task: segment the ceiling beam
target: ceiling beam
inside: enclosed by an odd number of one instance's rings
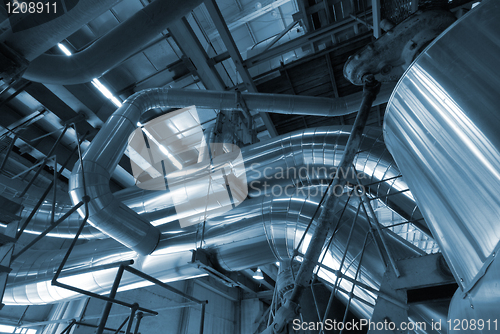
[[[257,88],[247,68],[244,64],[243,60],[237,47],[225,22],[221,12],[216,3],[215,0],[206,0],[205,4],[210,16],[216,27],[225,45],[227,50],[235,65],[237,70],[243,81],[245,88],[250,92],[258,92]],[[259,113],[271,137],[277,136],[278,134],[270,117],[267,113]]]
[[[248,69],[278,56],[315,42],[320,41],[345,30],[354,27],[357,23],[355,19],[350,17],[335,23],[321,29],[314,31],[272,48],[266,51],[245,60],[244,64]],[[211,59],[217,63],[224,61],[230,57],[229,52],[225,52]],[[370,19],[371,11],[370,9],[367,13],[368,18]]]
[[[293,0],[279,0],[275,1],[271,0],[262,0],[260,8],[253,7],[249,7],[240,12],[236,15],[226,17],[228,22],[232,22],[227,25],[230,31],[235,29],[281,6]],[[211,40],[215,39],[220,33],[216,29],[211,31],[207,31],[208,38]]]
[[[209,64],[209,58],[188,22],[185,17],[171,25],[169,30],[174,40],[181,50],[184,55],[190,59],[196,69],[195,75],[197,75],[206,88],[210,90],[225,90],[225,86],[220,76],[216,70],[213,63]]]

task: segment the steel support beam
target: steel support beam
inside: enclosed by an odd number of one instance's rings
[[[381,17],[381,9],[380,0],[372,0],[373,26],[373,33],[374,37],[378,39],[381,35],[381,29],[380,25]]]
[[[225,90],[225,86],[220,76],[214,67],[215,66],[209,64],[209,58],[195,34],[186,19],[183,18],[169,27],[169,30],[172,36],[184,55],[188,57],[196,68],[196,74],[208,90]]]
[[[225,22],[221,12],[217,5],[215,0],[207,0],[205,3],[207,9],[226,47],[231,58],[232,58],[238,72],[242,79],[246,89],[250,92],[258,92],[257,88],[245,65],[238,49]],[[271,137],[274,137],[278,135],[269,115],[265,113],[259,113]]]
[[[307,34],[277,46],[250,58],[244,61],[244,65],[248,68],[250,68],[268,60],[299,48],[324,39],[339,32],[348,28],[352,28],[357,22],[352,18],[346,18],[344,21],[338,22],[326,27]],[[229,58],[229,53],[223,54],[213,58],[214,61],[219,62]],[[370,12],[366,13],[371,15]]]
[[[236,15],[230,16],[226,20],[231,23],[228,24],[228,28],[230,31],[235,29],[273,10],[278,8],[283,5],[291,1],[292,0],[279,0],[275,1],[269,0],[261,0],[261,7],[257,9],[254,7],[250,7],[246,10],[242,11]],[[211,41],[221,34],[217,32],[217,30],[207,32],[208,37]]]
[[[401,275],[400,277],[390,276],[388,278],[390,285],[393,289],[414,289],[451,284],[456,282],[442,254],[438,253],[436,254],[431,254],[418,257],[400,260],[397,261],[397,265],[400,271]]]
[[[269,49],[276,43],[292,29],[298,22],[299,21],[294,21],[290,24],[275,37],[264,49],[263,52],[267,51]]]

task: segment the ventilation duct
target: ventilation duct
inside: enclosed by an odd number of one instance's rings
[[[311,197],[291,196],[272,197],[268,196],[246,200],[241,205],[219,217],[210,220],[206,223],[204,240],[200,240],[201,233],[194,231],[188,231],[163,239],[154,253],[147,256],[141,256],[110,239],[91,241],[82,245],[76,246],[66,265],[61,282],[81,286],[95,293],[105,293],[111,287],[116,271],[112,269],[71,275],[71,271],[119,261],[134,259],[136,268],[163,281],[174,281],[204,275],[197,267],[189,264],[192,250],[202,243],[206,249],[212,252],[223,267],[230,270],[237,270],[274,262],[278,259],[289,259],[319,203],[321,193]],[[78,294],[51,285],[50,281],[65,252],[66,251],[29,251],[21,256],[13,265],[10,282],[5,292],[4,304],[45,304],[78,297]],[[339,228],[325,263],[335,268],[343,254],[346,241],[358,203],[358,197],[352,197],[340,222]],[[363,282],[377,289],[385,271],[385,267],[374,244],[370,242],[363,263]],[[364,216],[360,214],[347,257],[350,266],[348,272],[352,277],[357,267],[356,256],[362,246],[369,224]],[[421,255],[422,251],[385,229],[387,239],[391,251],[401,257]],[[149,284],[134,276],[125,274],[120,285],[124,289],[138,288]],[[359,316],[365,317],[371,315],[371,309],[364,304],[353,301],[355,309]],[[335,276],[322,270],[319,277],[332,281]],[[369,293],[360,292],[360,296],[373,302],[373,296]],[[337,212],[341,212],[347,200],[345,195]],[[350,287],[350,283],[344,281],[341,286],[346,290]],[[302,247],[307,247],[308,237]]]
[[[498,281],[500,263],[494,259],[499,250],[500,230],[500,140],[499,132],[498,99],[500,95],[500,81],[498,59],[500,47],[500,5],[499,1],[485,0],[454,24],[423,53],[401,79],[396,90],[387,107],[384,126],[386,143],[407,181],[413,194],[461,289],[457,291],[450,307],[449,319],[497,319],[500,296]],[[498,332],[491,327],[482,333]]]
[[[77,1],[63,0],[57,3],[64,3],[67,13],[59,5],[56,14],[61,13],[60,16],[56,15],[56,18],[52,19],[53,15],[44,14],[28,15],[25,19],[15,23],[11,20],[12,27],[0,35],[0,41],[16,51],[30,61],[51,48],[59,42],[75,32],[85,24],[97,17],[121,1],[119,0],[81,0]],[[18,18],[15,14],[12,19]]]
[[[258,144],[242,148],[241,153],[243,157],[244,166],[233,166],[238,170],[245,169],[249,186],[249,197],[255,197],[265,192],[262,186],[271,177],[273,184],[281,187],[314,185],[328,182],[330,173],[340,160],[351,129],[348,125],[298,131],[262,142]],[[374,128],[366,128],[361,145],[361,151],[355,159],[355,164],[361,183],[371,185],[366,188],[372,196],[381,198],[388,206],[407,220],[411,221],[424,232],[430,234],[414,201],[408,191],[395,197],[394,193],[407,189],[407,185],[402,178],[397,178],[400,173],[382,140],[382,132]],[[199,221],[200,214],[205,215],[204,208],[192,207],[190,211],[185,211],[181,217],[177,214],[169,191],[148,191],[135,186],[113,194],[118,200],[155,225],[174,223],[179,219],[192,217],[192,221]],[[27,230],[36,233],[40,233],[50,226],[52,204],[43,204],[30,223]],[[76,213],[53,230],[50,235],[58,237],[73,238],[82,220],[83,219]],[[107,238],[104,234],[91,227],[86,227],[82,233],[84,238]],[[55,215],[56,219],[68,211],[70,206],[57,205]],[[287,169],[297,173],[290,173],[290,179],[275,174]],[[33,208],[28,206],[23,212],[22,217],[26,218]],[[385,182],[379,182],[384,179],[392,179]],[[274,191],[267,188],[268,193]]]
[[[236,92],[226,92],[182,90],[160,88],[158,89],[147,89],[131,96],[108,120],[89,146],[83,158],[83,164],[76,164],[70,179],[69,190],[73,204],[80,203],[87,193],[91,200],[89,204],[89,222],[103,232],[132,249],[142,254],[147,254],[153,251],[159,238],[159,232],[147,221],[139,216],[115,198],[109,188],[110,177],[118,162],[125,150],[128,137],[136,127],[142,114],[149,110],[156,108],[183,108],[194,104],[198,107],[224,110],[239,109],[238,101],[240,97]],[[332,99],[297,96],[285,96],[273,94],[260,94],[242,93],[241,97],[245,100],[247,106],[251,111],[262,112],[321,114],[331,116],[337,116],[347,114],[357,109],[350,110],[343,99]],[[80,208],[79,212],[83,217],[84,213]]]
[[[23,75],[25,79],[46,84],[71,85],[89,82],[93,79],[101,76],[106,72],[130,56],[135,52],[155,38],[172,23],[186,15],[196,7],[201,4],[203,0],[186,0],[182,1],[170,0],[156,0],[113,29],[104,36],[100,38],[87,48],[74,54],[70,57],[63,55],[41,55],[31,62]]]

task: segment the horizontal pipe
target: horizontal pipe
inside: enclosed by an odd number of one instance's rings
[[[228,270],[240,270],[273,262],[279,259],[291,258],[295,247],[319,201],[319,195],[310,198],[292,197],[265,197],[247,200],[237,207],[221,216],[207,221],[205,236],[206,248],[215,251],[219,264]],[[110,269],[92,270],[91,268],[115,262],[134,259],[133,267],[163,282],[173,281],[207,275],[191,264],[191,252],[199,243],[200,234],[187,231],[161,241],[157,250],[150,256],[141,256],[112,240],[95,240],[75,247],[65,267],[64,276],[57,280],[63,283],[83,287],[95,293],[106,293],[111,287],[115,270]],[[12,277],[5,293],[4,304],[43,304],[78,297],[78,293],[72,293],[49,284],[53,273],[64,255],[64,251],[28,251],[13,263]],[[342,256],[346,233],[355,211],[357,203],[349,204],[326,263],[330,266],[335,266],[335,261]],[[368,245],[372,251],[366,253],[368,260],[363,268],[363,277],[376,280],[363,282],[377,288],[377,276],[380,280],[386,270],[372,245]],[[418,252],[403,239],[398,243],[389,241],[399,255],[403,257],[415,256]],[[124,275],[121,286],[124,290],[150,284],[133,275]],[[359,250],[358,245],[349,250],[348,262],[354,261]],[[365,230],[356,231],[353,239],[360,239]],[[361,307],[360,314],[367,316],[369,310]],[[333,280],[328,274],[323,272],[321,276],[326,279]],[[360,226],[368,227],[368,223],[364,222]],[[84,268],[90,268],[91,272],[85,272]],[[354,263],[348,273],[356,267]],[[348,290],[349,286],[345,284],[344,289]],[[71,274],[76,270],[76,275]]]
[[[179,2],[175,0],[156,0],[150,4],[100,38],[85,49],[70,56],[45,54],[38,57],[30,63],[23,75],[25,79],[46,84],[71,85],[85,83],[101,76],[134,53],[159,35],[172,23],[186,15],[196,7],[201,4],[203,0],[188,0]]]
[[[89,222],[101,231],[141,254],[149,254],[154,250],[159,238],[159,231],[146,220],[140,217],[116,199],[109,189],[109,182],[111,174],[116,167],[125,150],[128,137],[136,127],[143,113],[149,110],[157,108],[181,108],[193,105],[197,107],[225,110],[239,109],[238,99],[243,97],[249,110],[256,112],[298,113],[313,114],[317,112],[324,115],[335,116],[350,113],[357,110],[353,105],[351,110],[345,102],[340,103],[335,99],[326,99],[301,96],[287,96],[275,94],[261,94],[208,91],[199,91],[162,88],[144,90],[133,95],[125,101],[108,120],[89,146],[83,158],[83,164],[77,164],[73,170],[69,184],[69,192],[73,203],[80,202],[84,194],[83,183],[83,173],[85,168],[86,190],[91,199],[89,206]],[[80,215],[85,214],[80,210]]]
[[[257,196],[259,192],[264,192],[263,185],[266,181],[272,186],[277,184],[283,187],[295,184],[311,184],[325,180],[341,154],[350,131],[346,126],[327,127],[298,131],[270,140],[240,149],[243,159],[241,168],[246,170],[250,197]],[[414,221],[426,233],[426,224],[417,222],[422,217],[413,199],[410,195],[385,197],[389,194],[397,193],[402,189],[407,189],[407,185],[398,175],[398,169],[382,142],[382,132],[370,127],[364,137],[362,148],[356,159],[356,168],[360,174],[362,183],[366,185],[371,195],[385,198],[388,206],[408,220]],[[204,214],[203,208],[192,207],[191,211],[180,214],[176,212],[171,196],[176,193],[169,191],[148,191],[135,186],[115,193],[116,198],[140,215],[157,225],[175,222],[182,217],[189,217],[193,220],[197,220],[200,213]],[[50,226],[50,205],[43,205],[33,218],[28,228],[33,233],[39,233]],[[55,229],[51,236],[72,238],[81,222],[81,217],[75,214]],[[85,238],[106,238],[103,233],[91,227],[86,227],[83,233]],[[297,172],[295,176],[291,173],[286,179],[275,174],[287,169]],[[56,217],[60,216],[68,209],[58,206]],[[26,207],[24,215],[30,213]],[[302,171],[307,171],[302,176]]]
[[[0,35],[0,42],[4,43],[24,57],[29,61],[31,61],[54,46],[61,41],[71,35],[87,23],[91,21],[120,2],[120,0],[80,0],[78,1],[68,1],[65,10],[58,5],[55,15],[30,15],[26,17],[12,26]],[[46,19],[50,17],[56,17],[50,21]],[[74,6],[69,6],[70,2]],[[15,14],[12,18],[17,17]]]

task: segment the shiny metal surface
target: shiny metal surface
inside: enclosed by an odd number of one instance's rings
[[[46,84],[69,85],[90,82],[93,78],[98,78],[155,38],[171,24],[188,13],[201,4],[202,0],[190,0],[179,2],[175,0],[156,0],[135,14],[127,20],[93,43],[87,48],[68,57],[64,55],[53,55],[43,54],[30,63],[23,77],[29,80]]]
[[[172,252],[162,255],[139,256],[136,252],[130,250],[111,239],[106,240],[96,240],[80,246],[76,246],[59,281],[97,293],[109,292],[116,273],[116,269],[103,270],[68,276],[64,274],[73,269],[91,268],[98,265],[131,259],[135,260],[134,267],[165,282],[180,280],[206,275],[189,264],[192,255],[190,251],[180,252]],[[51,285],[51,280],[66,251],[29,251],[18,261],[13,264],[13,273],[10,277],[9,284],[4,296],[4,302],[11,304],[28,305],[45,304],[77,298],[81,296],[77,293]],[[120,287],[120,291],[152,285],[150,283],[130,274],[124,274]]]
[[[109,185],[110,177],[124,152],[129,134],[135,129],[141,113],[137,107],[125,102],[108,120],[89,146],[83,157],[83,164],[76,163],[69,182],[69,191],[72,202],[76,204],[84,198],[85,194],[90,197],[89,208],[89,223],[116,240],[141,254],[149,254],[154,250],[161,234],[146,220],[117,200],[110,190]],[[85,214],[84,209],[78,209],[82,218]]]
[[[385,141],[402,172],[430,228],[458,282],[463,289],[469,289],[481,275],[500,239],[500,163],[500,120],[498,113],[500,90],[500,81],[498,57],[500,53],[500,2],[485,0],[453,25],[431,45],[415,62],[400,81],[387,107],[384,125]]]
[[[82,0],[75,2],[72,2],[76,5],[72,8],[67,8],[67,13],[47,22],[44,21],[45,15],[35,16],[28,21],[34,25],[29,29],[19,29],[15,33],[11,27],[0,36],[0,41],[8,45],[23,56],[29,61],[31,61],[58,43],[78,30],[84,25],[115,5],[121,0]]]
[[[49,227],[51,224],[51,220],[52,204],[47,203],[43,203],[30,221],[28,229],[24,231],[28,233],[39,234]],[[63,238],[74,238],[78,228],[84,219],[76,212],[72,214],[50,232],[47,236]],[[95,239],[93,238],[104,239],[109,237],[91,226],[86,225],[80,236],[86,239]],[[56,203],[54,214],[54,221],[56,221],[69,211],[72,206],[63,204]],[[27,219],[34,207],[26,205],[20,215],[22,219]]]
[[[295,114],[325,116],[336,116],[349,114],[357,111],[362,94],[358,93],[344,97],[336,98],[328,98],[304,96],[280,94],[274,94],[252,93],[242,92],[241,97],[246,103],[249,109],[256,112],[268,112],[284,114]],[[148,106],[157,104],[173,108],[183,108],[194,105],[199,108],[226,110],[239,109],[238,98],[236,92],[226,91],[218,91],[162,88],[156,89],[148,89],[133,95],[129,100],[133,100],[137,104],[138,97],[141,101],[141,108],[149,108]],[[381,91],[373,104],[376,105],[387,102],[395,86],[389,83],[382,86]]]
[[[227,269],[236,270],[252,267],[290,257],[309,221],[321,197],[320,193],[311,197],[290,196],[274,197],[268,196],[247,200],[239,206],[220,217],[207,221],[204,241],[200,240],[201,233],[189,231],[163,239],[155,252],[150,255],[141,256],[112,240],[96,240],[76,247],[63,273],[69,274],[72,269],[80,269],[118,261],[135,259],[134,267],[163,281],[181,280],[203,274],[198,269],[187,264],[191,259],[191,250],[202,244],[207,249],[215,253],[220,264]],[[50,281],[65,251],[26,252],[14,264],[4,299],[5,304],[41,304],[75,298],[73,293],[51,286]],[[358,198],[352,198],[343,217],[334,241],[323,263],[336,269],[344,251],[346,236],[349,231],[357,205]],[[104,270],[85,274],[63,277],[61,281],[84,287],[94,292],[103,293],[110,289],[116,270]],[[363,265],[362,281],[376,288],[385,268],[375,248],[374,244],[370,242]],[[347,257],[348,275],[353,275],[357,266],[356,259],[368,227],[368,222],[360,216]],[[399,258],[422,254],[418,249],[387,230],[388,240],[392,250]],[[147,285],[147,283],[125,274],[122,286],[125,290]],[[372,312],[365,304],[354,302],[356,312],[361,316],[369,316]],[[336,277],[331,273],[321,270],[320,277],[333,282]],[[373,301],[370,293],[356,290],[357,295]],[[347,291],[350,287],[350,283],[343,280],[341,286]],[[307,247],[308,237],[302,247]],[[340,201],[345,204],[346,196]],[[341,295],[341,299],[347,296]]]
[[[281,186],[288,194],[293,185],[312,185],[326,183],[341,157],[351,129],[345,126],[335,126],[298,131],[247,147],[242,148],[243,163],[233,168],[246,171],[250,197],[257,197],[267,192],[278,192]],[[379,197],[393,210],[408,220],[417,220],[423,218],[409,192],[383,197],[408,188],[402,177],[383,182],[376,182],[398,176],[400,173],[391,156],[383,144],[381,131],[374,128],[367,128],[362,144],[362,149],[355,161],[359,179],[364,184],[371,184],[369,191],[371,195]],[[206,214],[211,218],[217,214],[217,206],[205,212],[205,207],[193,207],[189,210],[184,210],[181,215],[176,212],[172,198],[177,193],[170,191],[148,191],[135,186],[115,193],[116,198],[155,226],[174,223],[181,218],[197,221]],[[72,238],[79,225],[76,221],[63,222],[52,234],[56,236]],[[28,228],[35,232],[40,232],[48,228],[48,217],[46,212],[40,220],[38,214]],[[87,238],[102,237],[100,232],[89,228],[84,231]],[[427,228],[423,219],[414,224],[426,232]],[[192,167],[194,173],[197,169]]]
[[[462,329],[462,320],[465,319],[470,323],[473,318],[476,322],[480,319],[484,321],[482,326],[475,328],[477,329],[469,332],[482,333],[498,333],[500,330],[500,320],[498,307],[500,298],[499,280],[500,274],[500,261],[495,260],[489,267],[485,274],[466,296],[459,288],[451,300],[448,317],[451,321],[452,329],[449,333],[465,333]]]
[[[148,254],[155,249],[160,232],[147,221],[119,202],[109,190],[109,182],[110,176],[124,152],[126,147],[128,137],[136,127],[142,114],[154,108],[175,107],[181,108],[193,105],[200,107],[225,110],[238,108],[238,95],[234,92],[228,92],[181,90],[162,88],[144,90],[133,95],[125,101],[108,120],[89,146],[83,157],[83,171],[81,164],[75,164],[69,183],[69,191],[72,202],[76,204],[84,198],[86,191],[91,200],[89,207],[89,221],[93,226],[127,246],[142,254]],[[346,104],[335,99],[317,98],[302,96],[288,96],[273,94],[258,94],[242,93],[248,108],[253,111],[296,113],[314,114],[314,111],[330,116],[346,114],[357,110],[349,110]],[[83,211],[79,210],[80,215],[84,215]]]

